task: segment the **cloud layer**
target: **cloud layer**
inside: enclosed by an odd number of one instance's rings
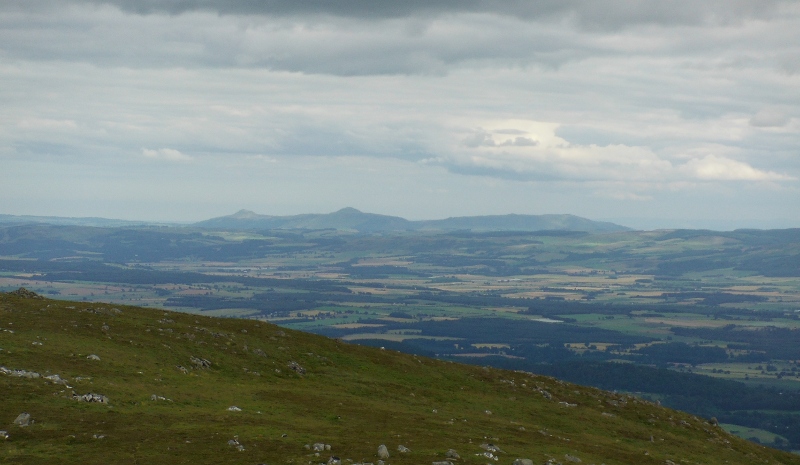
[[[301,186],[317,160],[360,160],[376,178],[389,178],[400,169],[446,174],[454,198],[480,178],[512,192],[521,187],[539,193],[560,187],[563,200],[559,210],[580,213],[588,198],[614,199],[601,214],[608,219],[631,207],[651,215],[654,208],[629,206],[657,203],[667,210],[686,200],[674,192],[695,192],[707,202],[729,202],[749,186],[748,200],[780,198],[787,218],[799,218],[800,123],[800,4],[788,1],[692,1],[576,0],[532,2],[486,0],[409,2],[204,0],[14,0],[0,3],[0,100],[0,159],[26,166],[77,164],[100,176],[121,170],[147,179],[148,170],[166,166],[199,176],[181,181],[188,192],[221,166],[267,159],[273,171],[279,165],[297,167],[282,174]],[[465,205],[455,200],[406,217],[432,217],[451,214]],[[343,178],[344,165],[333,161],[331,178]],[[11,183],[0,197],[22,198]],[[414,175],[408,189],[421,190]],[[765,210],[750,206],[755,217]]]

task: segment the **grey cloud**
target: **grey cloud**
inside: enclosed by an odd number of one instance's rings
[[[207,11],[222,15],[297,16],[318,15],[365,19],[391,19],[413,17],[434,17],[444,15],[471,13],[484,13],[515,17],[526,20],[536,20],[556,18],[569,18],[589,28],[609,30],[638,24],[687,25],[739,22],[746,19],[770,17],[780,10],[780,5],[792,3],[785,0],[708,0],[700,2],[695,0],[562,0],[408,0],[401,1],[375,0],[174,0],[69,0],[73,3],[107,4],[135,14],[165,14],[174,15],[195,11]],[[6,2],[6,8],[35,8],[50,5],[68,3],[62,0],[13,0]]]
[[[513,181],[527,182],[536,181],[542,182],[553,181],[563,181],[567,179],[562,175],[539,170],[521,171],[517,171],[510,169],[496,168],[449,162],[442,163],[449,172],[457,174],[481,177],[488,177]]]
[[[476,131],[476,132],[462,141],[463,145],[467,147],[473,148],[482,147],[492,147],[496,146],[496,144],[492,137],[490,133],[483,131]]]
[[[555,16],[574,16],[579,22],[593,27],[614,28],[632,24],[652,23],[657,24],[698,24],[706,22],[730,22],[748,18],[769,16],[780,2],[771,0],[720,0],[699,2],[695,0],[664,0],[656,2],[648,0],[546,0],[542,1],[510,0],[406,0],[402,1],[348,0],[331,1],[327,0],[144,0],[93,0],[99,3],[114,4],[125,10],[142,14],[155,13],[179,14],[187,11],[206,10],[221,14],[298,15],[319,14],[359,18],[392,18],[460,13],[488,13],[512,16],[527,19],[537,19]]]
[[[790,119],[786,111],[779,108],[769,107],[761,110],[750,119],[750,125],[756,127],[781,127],[786,125]]]
[[[503,146],[530,147],[538,146],[538,141],[526,137],[522,137],[518,136],[512,140],[508,140],[498,145]]]

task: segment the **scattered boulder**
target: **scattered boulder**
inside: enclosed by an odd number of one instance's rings
[[[243,410],[237,406],[231,406],[227,408],[227,411],[235,412],[239,412]]]
[[[445,454],[446,457],[452,459],[460,459],[460,456],[455,449],[449,449]]]
[[[380,459],[387,459],[391,456],[390,455],[386,446],[382,444],[378,448],[377,454]]]
[[[316,452],[324,451],[326,448],[324,443],[316,443],[312,445],[312,450]]]
[[[205,369],[210,368],[212,364],[209,360],[192,356],[190,360],[195,367],[201,369]]]
[[[713,417],[709,419],[708,422],[710,424],[713,426],[719,426],[719,423],[716,417]]]
[[[407,453],[411,452],[411,450],[403,445],[398,445],[398,449],[397,447],[398,452],[403,453]]]
[[[65,385],[67,384],[67,380],[63,379],[57,374],[53,374],[53,375],[46,376],[45,378],[55,384],[60,384]]]
[[[107,404],[109,400],[106,396],[99,394],[92,393],[88,393],[83,395],[78,395],[74,393],[72,395],[72,399],[83,402],[92,403],[98,403]]]
[[[0,373],[2,373],[14,377],[19,377],[33,379],[40,378],[41,376],[39,373],[25,370],[18,370],[8,369],[4,367],[0,367]]]
[[[433,464],[431,465],[453,465],[453,463],[449,461],[436,461],[431,463]]]
[[[533,461],[530,459],[526,459],[518,458],[511,464],[514,465],[533,465]]]
[[[327,464],[330,465],[341,465],[341,460],[339,457],[335,456],[331,456],[328,461]]]
[[[14,424],[17,425],[21,427],[25,427],[30,426],[30,425],[35,422],[31,419],[31,415],[28,413],[22,413],[18,415],[18,417],[14,420]]]
[[[99,361],[101,360],[99,356],[94,354],[92,354],[85,357],[89,360],[95,361]]]
[[[7,431],[2,430],[1,432],[0,430],[0,439],[8,439],[9,435],[8,435]]]
[[[495,453],[499,452],[503,452],[501,449],[493,444],[489,443],[485,443],[480,445],[480,447],[486,451],[491,452],[495,452]]]
[[[177,365],[176,368],[184,374],[188,374],[188,369],[180,365]]]
[[[245,450],[244,446],[240,444],[238,440],[238,436],[235,436],[234,439],[229,440],[227,444],[232,447],[235,447],[239,452],[243,452]]]
[[[304,368],[296,362],[295,361],[291,361],[288,363],[288,367],[299,374],[304,375],[306,372],[305,368]]]
[[[569,454],[565,454],[565,460],[569,462],[577,463],[581,463],[581,459],[575,456],[573,456]]]

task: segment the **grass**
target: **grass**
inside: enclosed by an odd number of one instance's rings
[[[392,454],[389,464],[419,464],[442,460],[447,449],[457,449],[464,464],[486,464],[480,444],[490,442],[504,449],[500,461],[509,463],[519,456],[541,464],[550,457],[562,462],[566,453],[580,458],[583,463],[627,464],[702,463],[767,463],[800,464],[800,457],[744,441],[703,420],[625,395],[586,388],[531,374],[476,367],[359,346],[286,329],[258,321],[219,318],[132,307],[20,298],[0,293],[0,366],[65,377],[70,387],[44,380],[0,375],[0,428],[9,431],[9,439],[0,442],[1,463],[62,464],[225,463],[276,463],[299,464],[327,462],[329,454],[357,461],[377,462],[377,446],[386,444]],[[71,399],[72,391],[81,394],[91,392],[109,396],[109,404],[88,404]],[[36,423],[24,428],[11,424],[20,412],[29,412]],[[316,456],[303,445],[318,442],[330,444],[333,450]],[[190,359],[197,356],[213,362],[207,370],[194,367]],[[405,455],[394,452],[400,443],[413,451]],[[303,375],[288,367],[294,361],[306,370]],[[244,451],[228,445],[236,436]],[[85,358],[91,353],[100,356],[99,362]],[[151,400],[152,394],[169,400]]]

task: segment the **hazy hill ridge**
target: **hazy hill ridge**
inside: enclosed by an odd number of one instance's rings
[[[740,440],[705,420],[624,395],[586,388],[533,374],[462,365],[384,350],[352,345],[319,336],[288,330],[260,321],[216,318],[144,308],[47,300],[24,292],[0,294],[0,406],[0,461],[7,463],[64,463],[97,464],[175,463],[254,464],[261,463],[312,464],[378,463],[380,446],[386,445],[385,464],[539,464],[574,463],[615,465],[736,464],[800,464],[800,457]]]
[[[613,223],[594,221],[572,215],[519,215],[515,214],[482,216],[454,217],[438,220],[409,221],[403,218],[362,212],[353,208],[345,208],[329,214],[309,214],[289,216],[280,216],[260,215],[248,210],[242,210],[232,215],[215,218],[195,223],[194,226],[218,229],[326,229],[353,230],[361,232],[375,232],[441,230],[445,231],[460,230],[483,231],[529,231],[560,230],[598,232],[628,231],[630,229]]]

